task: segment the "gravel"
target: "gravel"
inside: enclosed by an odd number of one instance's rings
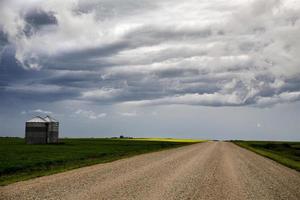
[[[254,153],[227,142],[206,142],[168,150],[141,155],[104,164],[99,164],[49,176],[42,177],[5,186],[0,188],[0,199],[67,199],[74,200],[105,199],[109,200],[116,199],[155,199],[159,200],[176,199],[229,199],[233,200],[238,199],[244,199],[267,200],[277,199],[300,200],[300,173]]]

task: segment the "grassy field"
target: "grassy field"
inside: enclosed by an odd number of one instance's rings
[[[232,141],[236,144],[259,154],[269,158],[289,167],[294,169],[298,171],[300,171],[300,142],[283,142],[263,141]]]
[[[26,145],[24,139],[18,138],[0,138],[0,185],[4,185],[18,181],[40,176],[47,175],[93,164],[108,162],[127,157],[144,153],[182,146],[202,141],[198,140],[176,139],[166,138],[168,139],[154,138],[124,139],[61,139],[59,144],[35,145]]]

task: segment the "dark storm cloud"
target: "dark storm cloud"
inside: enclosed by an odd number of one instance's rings
[[[78,97],[78,91],[77,91],[72,88],[61,88],[54,85],[29,84],[24,85],[11,85],[5,88],[4,92],[3,90],[3,95],[5,95],[4,99],[8,99],[20,102],[25,102],[29,104],[36,103],[40,102],[49,103],[61,100],[69,99],[73,99],[77,97]]]
[[[113,61],[106,61],[105,58],[116,55],[120,52],[145,46],[159,44],[166,41],[174,41],[183,40],[194,38],[208,37],[212,34],[210,29],[198,30],[193,29],[189,30],[172,30],[171,27],[167,28],[151,27],[142,27],[141,29],[135,30],[125,35],[124,38],[119,41],[110,44],[104,45],[98,47],[88,48],[77,50],[71,50],[54,56],[50,59],[44,59],[46,60],[50,60],[50,63],[42,63],[46,66],[50,66],[51,68],[62,69],[72,69],[76,70],[81,69],[83,70],[86,69],[90,70],[99,68],[100,67],[106,67],[118,65],[118,63]],[[156,55],[159,56],[158,61],[162,61],[167,59],[166,55]],[[169,59],[171,56],[176,57],[179,55],[174,55],[174,50],[170,50],[167,52],[173,51],[173,54],[169,55]],[[178,51],[178,54],[183,54],[180,56],[184,56],[182,49]],[[152,63],[155,59],[155,55],[152,56],[154,57],[150,57]],[[139,64],[143,64],[145,58],[138,63]],[[123,62],[119,64],[124,65],[125,63]],[[130,59],[126,61],[130,63]]]
[[[46,12],[40,9],[34,9],[27,12],[26,12],[24,16],[24,20],[26,24],[24,27],[23,31],[26,36],[29,37],[35,34],[36,34],[37,31],[46,26],[53,25],[57,25],[57,20],[53,12]]]
[[[21,79],[22,80],[25,76],[30,77],[27,72],[28,71],[24,70],[15,58],[15,51],[13,47],[8,45],[2,50],[0,62],[0,86],[6,86],[10,84],[12,82],[17,81]]]
[[[33,9],[35,10],[29,11],[29,12],[25,14],[24,19],[27,23],[34,27],[38,28],[45,25],[54,25],[58,23],[56,17],[55,17],[53,12],[46,12],[42,10],[38,9]]]
[[[90,48],[86,49],[76,50],[71,50],[67,52],[64,52],[58,55],[54,55],[53,57],[44,58],[43,65],[52,69],[58,69],[65,70],[63,69],[74,70],[96,70],[102,67],[114,66],[115,64],[112,62],[105,61],[105,59],[101,60],[101,58],[105,58],[106,56],[110,56],[116,54],[121,51],[130,47],[128,43],[124,41],[118,42],[103,46]],[[94,60],[92,60],[97,58],[98,62]]]
[[[0,29],[0,61],[1,63],[1,59],[5,57],[3,54],[4,54],[5,49],[5,47],[6,49],[9,44],[7,37],[7,35],[1,30],[1,26]]]
[[[2,47],[8,44],[7,36],[1,29],[0,31],[0,47]]]
[[[61,71],[52,70],[53,75],[42,80],[41,83],[46,84],[55,84],[63,86],[81,87],[83,88],[87,87],[98,81],[101,81],[101,77],[100,74],[93,71],[67,71],[59,70]]]
[[[143,27],[128,33],[125,37],[131,41],[132,43],[136,43],[138,45],[136,46],[149,45],[153,45],[168,41],[192,40],[199,40],[199,39],[208,37],[212,35],[212,31],[208,28],[200,29],[184,27],[180,28],[176,28],[171,26],[161,26],[163,27],[157,26],[143,26]]]
[[[67,98],[72,98],[80,96],[80,92],[73,87],[68,87],[65,85],[53,82],[54,83],[48,82],[44,84],[45,80],[49,79],[49,77],[54,76],[56,77],[56,74],[50,71],[44,70],[36,71],[38,70],[28,70],[24,69],[21,65],[15,58],[15,49],[11,46],[7,46],[2,53],[2,59],[0,59],[0,92],[1,100],[5,101],[5,99],[26,101],[27,102],[37,102],[41,101],[48,102],[52,101],[63,100]]]
[[[63,84],[51,83],[43,84],[44,80],[53,75],[53,74],[47,71],[26,70],[21,67],[20,63],[15,59],[14,54],[14,50],[11,48],[6,48],[2,55],[3,57],[0,62],[0,92],[1,100],[5,101],[9,99],[15,101],[19,100],[29,102],[39,102],[41,101],[48,102],[60,100],[63,100],[67,98],[74,98],[80,96],[80,91],[76,90],[76,88],[72,87],[63,86]]]

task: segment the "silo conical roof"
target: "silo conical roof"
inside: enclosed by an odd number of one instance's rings
[[[47,122],[45,119],[39,116],[35,116],[35,117],[25,122]]]
[[[43,119],[47,122],[59,122],[57,120],[48,115]]]

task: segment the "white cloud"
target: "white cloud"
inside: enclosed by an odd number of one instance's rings
[[[131,101],[123,103],[123,104],[128,105],[135,105],[142,106],[157,105],[164,104],[162,105],[177,104],[197,105],[214,106],[238,106],[243,104],[244,100],[239,98],[239,97],[235,92],[231,95],[217,93],[209,94],[203,93],[205,94],[188,94],[166,97],[158,99],[151,100]]]
[[[260,128],[261,126],[261,124],[259,123],[257,123],[257,128]]]
[[[27,113],[27,112],[23,110],[24,111],[21,111],[22,116],[23,115]]]
[[[86,117],[90,119],[97,119],[106,117],[108,115],[105,113],[95,113],[94,111],[88,110],[79,109],[73,114],[78,115],[80,115],[84,117]]]
[[[262,107],[269,106],[280,103],[291,102],[299,101],[300,99],[300,92],[285,92],[278,95],[276,95],[269,97],[259,97],[257,101],[257,105]]]
[[[54,113],[51,111],[40,109],[33,109],[35,110],[31,110],[25,111],[26,110],[21,111],[21,114],[24,114],[22,115],[27,114],[37,113],[41,114],[50,115]]]
[[[30,111],[33,112],[45,114],[52,114],[52,112],[50,111],[40,109],[37,109]]]
[[[102,89],[97,89],[83,92],[81,97],[84,99],[93,100],[109,100],[114,98],[121,94],[122,90],[121,89],[107,88],[100,88]]]
[[[133,112],[123,112],[119,113],[120,115],[128,117],[134,117],[138,115],[139,114],[135,111]]]

